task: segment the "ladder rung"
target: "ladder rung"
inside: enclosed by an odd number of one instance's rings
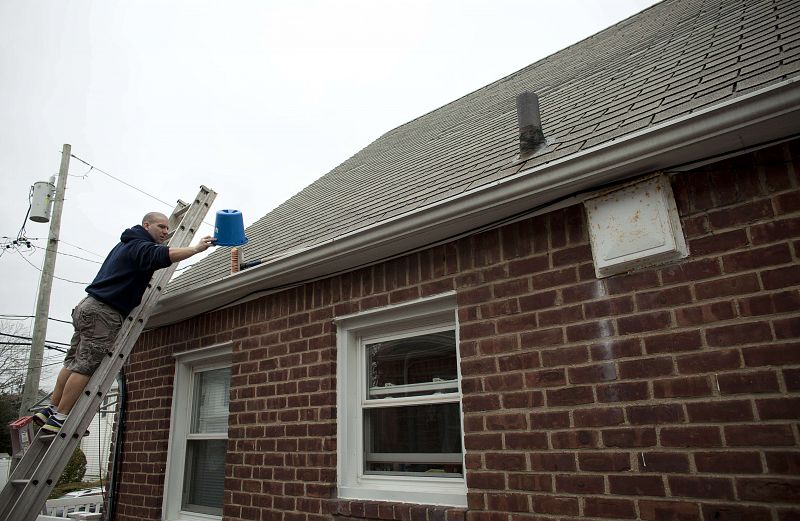
[[[11,480],[11,483],[14,485],[22,485],[22,486],[26,485],[31,481],[27,479],[14,479],[16,480]]]
[[[43,433],[39,435],[38,439],[42,440],[43,441],[49,442],[56,438],[58,434],[58,433]],[[85,431],[82,436],[82,437],[86,437],[90,435],[90,431],[86,430]]]

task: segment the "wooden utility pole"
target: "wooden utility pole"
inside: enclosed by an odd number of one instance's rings
[[[51,291],[59,241],[60,224],[71,153],[71,145],[64,144],[50,225],[48,241],[40,280],[28,367],[19,412],[20,416],[28,415],[29,408],[36,403],[43,362],[43,354],[49,315]]]

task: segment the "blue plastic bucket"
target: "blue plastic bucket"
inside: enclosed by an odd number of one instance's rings
[[[242,213],[239,210],[226,209],[217,211],[216,216],[214,239],[217,246],[239,246],[248,242],[248,238],[245,236]]]

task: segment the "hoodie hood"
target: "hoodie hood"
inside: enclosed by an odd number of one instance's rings
[[[155,241],[146,229],[145,229],[140,225],[136,225],[123,231],[120,237],[120,242],[125,243],[130,242],[134,240],[143,240],[153,242],[155,243]]]

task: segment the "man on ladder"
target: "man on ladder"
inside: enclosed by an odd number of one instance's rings
[[[168,266],[160,270],[150,266],[145,268],[152,277],[144,290],[125,289],[119,296],[133,297],[134,307],[124,318],[122,326],[106,348],[104,358],[87,382],[78,381],[85,387],[71,409],[70,419],[54,434],[41,430],[33,440],[12,472],[6,485],[0,492],[0,521],[35,521],[84,432],[127,359],[157,304],[163,290],[176,270],[175,261],[187,258],[208,248],[212,242],[211,237],[204,237],[196,247],[188,247],[216,196],[216,192],[202,185],[196,197],[190,204],[180,201],[166,222],[163,215],[144,217],[148,222],[137,235],[147,250],[160,249],[160,262],[154,266]],[[91,287],[97,285],[108,276],[118,272],[110,268],[117,265],[117,257],[126,248],[124,242],[112,251]],[[60,398],[54,406],[57,411],[70,391],[67,383],[76,373],[68,367]],[[84,342],[79,331],[75,359],[80,359],[79,351]],[[169,233],[168,246],[162,246],[168,228],[175,228]],[[134,270],[127,273],[127,278],[135,278]],[[111,306],[122,315],[124,309]],[[93,339],[87,336],[86,340],[90,345]]]
[[[144,216],[141,224],[125,230],[122,234],[119,242],[107,256],[94,280],[86,289],[88,295],[72,310],[72,318],[75,331],[51,397],[51,403],[34,409],[33,419],[45,432],[54,434],[59,432],[76,401],[113,344],[125,318],[140,302],[154,272],[206,250],[213,244],[212,236],[205,236],[193,247],[170,247],[163,244],[169,236],[169,221],[165,215],[157,212],[150,212]]]

